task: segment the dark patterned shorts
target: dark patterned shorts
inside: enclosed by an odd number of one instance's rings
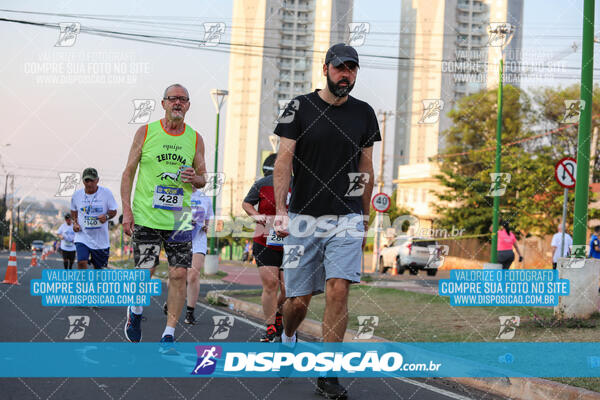
[[[159,257],[161,246],[164,246],[168,261],[169,266],[174,267],[179,267],[190,268],[192,260],[192,231],[176,231],[155,229],[139,225],[134,225],[132,240],[134,252],[134,257],[136,268],[140,268],[147,269],[155,267],[159,264]]]

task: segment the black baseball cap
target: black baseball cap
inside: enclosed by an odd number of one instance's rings
[[[263,175],[266,176],[270,175],[273,173],[275,160],[276,160],[276,154],[270,154],[264,161],[262,167]]]
[[[325,64],[332,63],[336,67],[346,62],[350,61],[355,62],[359,67],[359,59],[357,51],[351,46],[347,45],[343,43],[339,43],[330,47],[326,54],[325,60]]]
[[[69,213],[65,213],[64,216],[65,220],[67,218],[71,218],[71,214]]]
[[[82,174],[82,180],[88,179],[92,179],[93,180],[98,179],[98,173],[96,169],[91,167],[84,169],[84,170]]]

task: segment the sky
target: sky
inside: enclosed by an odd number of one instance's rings
[[[120,203],[119,184],[133,135],[140,124],[133,123],[135,99],[153,99],[157,102],[150,120],[161,119],[160,98],[165,87],[174,82],[182,83],[190,90],[191,106],[185,121],[202,134],[205,142],[207,166],[214,165],[215,111],[208,92],[213,88],[228,89],[229,57],[224,47],[182,48],[80,33],[72,47],[55,47],[59,34],[58,29],[0,21],[0,49],[4,59],[0,66],[0,115],[4,126],[0,135],[0,175],[15,174],[16,196],[34,198],[40,201],[54,199],[59,187],[59,173],[78,172],[89,166],[97,167],[103,184],[111,189]],[[205,22],[224,22],[226,27],[222,41],[229,41],[233,0],[206,0],[170,2],[158,1],[24,1],[2,0],[0,17],[45,23],[80,22],[82,26],[155,35],[202,39]],[[523,79],[523,87],[530,89],[546,85],[564,85],[579,83],[583,0],[525,0],[523,26],[523,59],[524,63],[555,62],[566,68],[557,73],[565,79]],[[363,46],[358,49],[361,59],[361,69],[352,95],[368,102],[377,111],[392,111],[396,109],[397,68],[395,60],[373,58],[364,55],[381,55],[397,57],[399,53],[400,0],[354,0],[353,22],[369,22],[370,31]],[[392,159],[394,123],[393,116],[389,121],[385,149],[385,161]],[[387,161],[385,175],[388,184],[396,177]],[[222,113],[220,134],[225,135],[226,103]],[[380,144],[376,144],[374,166],[378,173]],[[30,13],[78,14],[72,17]],[[119,23],[103,20],[116,17],[124,19]],[[140,15],[149,17],[143,25],[139,23]],[[580,46],[574,53],[571,48],[573,42]],[[77,81],[55,81],[66,77]],[[30,12],[15,13],[6,10]]]

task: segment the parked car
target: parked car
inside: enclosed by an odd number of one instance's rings
[[[428,276],[435,276],[439,267],[443,264],[443,255],[447,255],[447,246],[441,246],[433,239],[406,236],[396,238],[392,243],[384,247],[381,252],[379,262],[379,272],[384,273],[390,268],[396,267],[399,274],[403,274],[407,268],[410,274],[417,275],[419,270],[425,270]]]
[[[44,246],[44,242],[41,240],[33,240],[31,246],[32,251],[35,250],[36,252],[40,252],[42,251]]]

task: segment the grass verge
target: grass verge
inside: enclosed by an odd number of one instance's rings
[[[552,308],[526,307],[454,307],[449,304],[449,298],[394,289],[352,284],[348,301],[349,317],[348,329],[358,329],[358,316],[376,315],[380,319],[374,334],[392,341],[407,342],[495,342],[500,329],[499,316],[520,316],[520,324],[512,341],[527,342],[586,342],[597,341],[600,336],[600,314],[596,314],[586,320],[572,319],[561,321],[554,319]],[[559,382],[600,392],[600,378],[546,378]],[[321,322],[325,304],[325,295],[318,295],[311,300],[307,318]],[[260,305],[260,290],[232,293],[235,297]]]

